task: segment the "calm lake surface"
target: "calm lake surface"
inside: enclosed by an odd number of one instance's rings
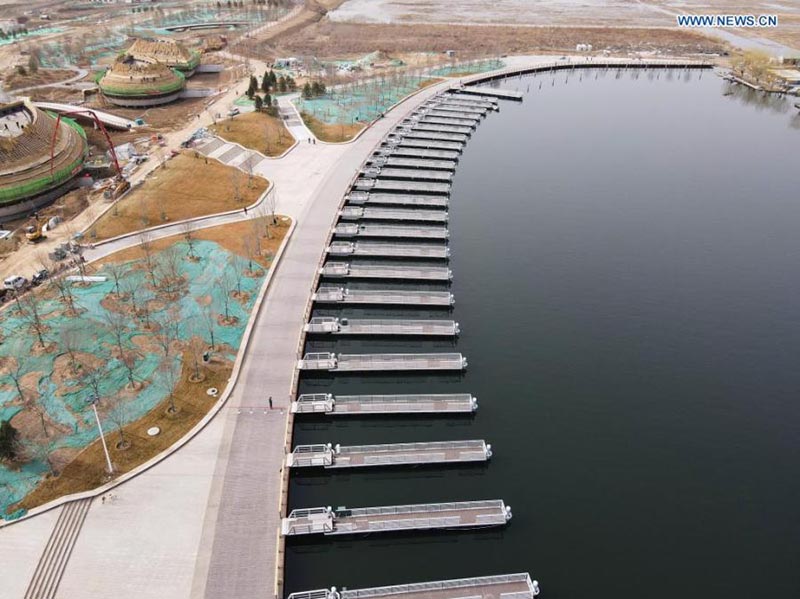
[[[450,208],[454,310],[316,310],[316,315],[454,318],[462,325],[459,341],[311,340],[307,350],[347,352],[461,351],[470,362],[464,375],[432,375],[305,377],[300,392],[367,393],[474,393],[481,406],[474,417],[296,418],[295,442],[355,444],[483,438],[494,445],[494,458],[485,466],[303,473],[292,475],[290,507],[360,506],[503,498],[515,515],[506,529],[475,532],[290,540],[287,550],[287,592],[335,586],[358,587],[529,571],[547,598],[728,598],[743,594],[772,599],[800,597],[800,182],[798,175],[800,120],[790,101],[734,92],[710,72],[586,72],[535,75],[500,83],[503,88],[528,92],[523,103],[505,102],[481,124],[465,150],[455,178]]]

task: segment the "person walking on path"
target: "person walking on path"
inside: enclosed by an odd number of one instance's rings
[[[247,207],[245,206],[243,210],[245,215],[247,215]]]
[[[272,397],[271,395],[268,399],[269,407],[271,411],[273,408],[273,402]]]

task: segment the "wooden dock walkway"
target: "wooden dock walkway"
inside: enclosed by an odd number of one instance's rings
[[[466,144],[469,140],[469,135],[454,133],[449,133],[428,131],[424,131],[413,128],[407,127],[405,128],[398,128],[390,135],[389,140],[392,137],[401,137],[404,139],[418,139],[439,141],[456,142],[462,144]]]
[[[332,256],[344,256],[397,258],[447,260],[450,255],[450,250],[445,244],[363,242],[356,242],[334,241],[327,248],[328,254]]]
[[[340,287],[324,286],[319,288],[313,296],[313,300],[318,303],[333,304],[376,305],[397,306],[450,308],[454,303],[454,294],[444,291],[381,290],[365,289],[352,289]]]
[[[463,143],[443,141],[408,138],[399,139],[396,137],[391,138],[387,138],[386,143],[389,148],[415,148],[435,150],[447,150],[459,152],[463,151]]]
[[[291,404],[291,412],[298,414],[323,414],[339,416],[355,415],[428,414],[472,413],[478,410],[477,398],[469,394],[408,394],[386,395],[337,395],[321,393],[319,394],[302,394]]]
[[[467,359],[459,353],[381,354],[336,354],[329,352],[307,353],[298,363],[298,369],[307,371],[352,372],[393,372],[434,371],[460,371],[467,368]]]
[[[459,335],[460,331],[458,323],[452,320],[416,319],[359,319],[328,317],[313,317],[304,327],[305,333],[350,336],[415,336],[438,337],[454,337]]]
[[[388,156],[374,156],[367,161],[371,166],[409,169],[440,170],[454,172],[457,166],[457,162],[453,160],[441,160],[395,156],[390,155]]]
[[[466,126],[475,129],[482,119],[478,117],[463,116],[459,117],[449,116],[437,116],[432,109],[418,114],[415,118],[418,123],[440,124]]]
[[[468,113],[458,110],[449,110],[444,107],[435,107],[429,109],[425,112],[422,120],[434,119],[438,120],[457,121],[466,121],[476,127],[481,121],[485,114],[486,113]]]
[[[286,536],[321,534],[326,536],[419,530],[439,530],[474,529],[505,526],[512,517],[511,509],[501,499],[477,501],[353,508],[340,507],[335,510],[329,507],[293,510],[281,522],[281,535]]]
[[[399,209],[368,207],[350,206],[345,206],[340,212],[340,218],[343,220],[363,220],[398,221],[410,221],[423,222],[448,223],[448,212],[444,210],[428,209],[407,209],[403,208]]]
[[[343,446],[330,444],[298,445],[286,457],[286,467],[293,468],[322,467],[328,469],[355,468],[479,462],[487,462],[492,456],[492,447],[483,440],[462,440],[454,441],[403,443]]]
[[[449,195],[452,185],[448,182],[421,181],[384,179],[371,179],[362,177],[356,180],[353,186],[355,190],[364,191],[389,192],[420,194]]]
[[[474,128],[473,126],[450,124],[445,124],[425,122],[419,122],[415,123],[410,123],[407,125],[416,131],[425,131],[446,133],[461,134],[469,136],[473,133]]]
[[[450,160],[458,161],[460,154],[460,150],[427,148],[412,146],[395,146],[391,147],[384,147],[376,152],[375,154],[391,156],[400,156],[420,158],[426,158]]]
[[[484,116],[494,108],[489,106],[475,106],[467,103],[450,100],[443,100],[432,106],[432,110],[439,111],[453,112],[463,115]]]
[[[449,236],[449,231],[446,226],[424,225],[368,224],[338,223],[334,230],[335,235],[341,237],[371,237],[394,238],[425,239],[446,240]]]
[[[530,573],[518,573],[516,574],[498,575],[406,584],[359,589],[344,589],[340,591],[335,588],[292,593],[287,599],[532,599],[540,593],[538,582],[531,579]]]
[[[382,166],[369,166],[362,171],[361,176],[368,178],[387,179],[393,179],[405,181],[429,181],[450,182],[454,174],[450,171],[437,169],[409,168]]]
[[[325,277],[363,279],[392,279],[446,282],[452,280],[452,270],[446,267],[432,266],[394,266],[354,264],[339,262],[327,262],[321,269],[320,274]]]
[[[405,194],[393,193],[371,192],[361,191],[353,191],[345,198],[347,204],[361,205],[370,204],[393,206],[403,206],[447,208],[449,204],[449,198],[445,195]]]

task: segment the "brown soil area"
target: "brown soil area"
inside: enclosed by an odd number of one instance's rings
[[[66,69],[46,69],[40,68],[36,73],[23,75],[14,70],[7,74],[3,79],[4,86],[7,90],[12,91],[17,88],[21,88],[38,85],[56,83],[70,78],[77,75],[74,71]]]
[[[326,124],[308,113],[302,111],[301,116],[305,124],[317,138],[323,141],[335,143],[348,141],[352,139],[363,129],[365,125],[360,123],[356,124]]]
[[[175,403],[178,410],[176,414],[168,414],[169,399],[165,400],[144,417],[123,428],[126,439],[132,444],[128,449],[122,450],[115,448],[121,437],[117,429],[108,430],[106,436],[116,475],[124,474],[172,445],[185,435],[204,416],[218,399],[206,395],[206,390],[211,387],[225,388],[233,367],[230,362],[214,362],[200,367],[206,378],[202,383],[191,383],[188,379],[194,372],[193,358],[189,352],[184,352],[183,367],[180,380],[174,393]],[[31,509],[65,495],[86,491],[101,485],[105,482],[105,462],[101,442],[97,440],[86,448],[64,467],[59,476],[47,479],[19,503],[9,508],[10,513],[20,508]],[[161,433],[154,437],[148,436],[146,431],[153,426],[160,427]]]
[[[441,25],[388,25],[334,22],[323,20],[298,33],[286,36],[280,43],[281,50],[287,54],[329,56],[332,52],[347,53],[367,53],[379,49],[386,52],[442,52],[452,48],[462,49],[472,55],[496,56],[502,54],[522,54],[538,51],[571,52],[578,43],[590,43],[596,51],[608,50],[616,52],[636,50],[643,51],[660,51],[671,54],[685,54],[723,51],[724,45],[693,32],[667,29],[587,27],[576,28],[551,27]]]
[[[167,162],[165,166],[154,171],[143,183],[117,202],[117,206],[107,211],[89,230],[89,239],[102,240],[163,223],[242,208],[253,203],[267,188],[269,184],[264,178],[253,176],[248,186],[248,175],[238,169],[226,166],[214,159],[207,159],[192,151],[185,151]],[[238,200],[234,190],[237,185],[239,190]]]
[[[261,112],[254,112],[239,115],[231,119],[227,119],[208,128],[222,138],[259,152],[268,156],[279,156],[293,145],[295,141],[280,119]]]

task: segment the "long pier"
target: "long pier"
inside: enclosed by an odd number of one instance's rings
[[[452,89],[450,93],[460,95],[471,95],[483,98],[489,97],[508,100],[522,101],[524,95],[520,92],[482,87],[461,87]]]
[[[455,109],[451,109],[445,106],[439,106],[437,107],[432,107],[425,112],[423,119],[442,119],[464,121],[468,121],[472,123],[476,126],[481,121],[485,114],[480,112],[466,112],[462,110]]]
[[[450,193],[451,187],[449,182],[411,180],[401,180],[370,178],[361,177],[355,181],[353,186],[355,190],[374,191],[385,191],[402,193],[405,192],[446,195]]]
[[[415,319],[358,319],[327,317],[313,317],[305,326],[305,332],[312,334],[325,334],[351,336],[424,336],[453,337],[458,336],[460,329],[458,323],[452,320]]]
[[[448,212],[440,210],[412,209],[394,209],[367,207],[346,206],[340,213],[340,217],[344,220],[361,220],[406,221],[433,222],[446,223],[448,220]]]
[[[451,307],[455,301],[452,293],[444,291],[425,291],[354,289],[324,286],[319,288],[312,298],[316,303],[337,304],[411,306],[423,307]]]
[[[468,136],[472,134],[474,127],[465,125],[418,122],[405,125],[417,131],[426,131],[448,133],[463,134]]]
[[[329,352],[307,353],[298,363],[298,369],[309,371],[349,372],[455,371],[460,371],[467,368],[467,359],[459,353],[381,354],[336,354]]]
[[[347,204],[361,205],[370,204],[375,204],[393,206],[430,207],[443,208],[447,208],[449,204],[449,198],[444,195],[421,195],[393,193],[369,192],[365,191],[352,191],[346,198]]]
[[[387,138],[387,143],[390,147],[395,146],[402,148],[416,148],[440,150],[447,150],[456,151],[460,153],[463,149],[463,144],[459,142],[440,141],[432,140],[405,138],[395,138]]]
[[[387,155],[438,159],[458,161],[461,148],[453,149],[440,149],[412,146],[389,146],[378,150],[378,154],[383,155]]]
[[[354,264],[335,262],[328,262],[320,269],[320,274],[327,277],[373,279],[391,279],[437,281],[445,282],[452,280],[452,272],[448,267],[428,266],[391,266]]]
[[[394,243],[368,242],[350,242],[334,241],[328,246],[327,251],[331,256],[343,256],[399,258],[420,259],[448,259],[450,255],[450,250],[445,244]]]
[[[335,235],[341,237],[371,237],[394,238],[412,238],[446,240],[449,236],[449,231],[446,226],[424,225],[366,224],[338,223],[334,230]]]
[[[364,534],[416,530],[433,530],[474,529],[502,526],[506,525],[512,516],[510,508],[501,500],[476,501],[388,506],[349,509],[344,507],[334,510],[329,507],[293,510],[281,523],[281,534],[285,536],[320,534],[328,536],[350,534]]]
[[[479,462],[488,461],[492,456],[492,446],[481,440],[406,443],[342,446],[337,444],[299,445],[286,456],[286,467],[293,468],[322,467],[327,469],[417,465],[428,464]]]
[[[480,119],[476,117],[471,118],[466,116],[460,117],[437,116],[430,111],[419,115],[418,115],[415,122],[422,124],[430,124],[453,125],[468,127],[472,129],[475,129],[480,121]]]
[[[368,160],[368,164],[380,167],[434,170],[440,170],[454,172],[458,163],[454,160],[448,160],[417,158],[390,155],[384,155],[374,156]]]
[[[358,589],[348,589],[339,591],[335,588],[292,593],[287,599],[497,599],[532,599],[540,593],[538,581],[531,579],[530,573],[519,573],[515,574],[498,575],[396,585]]]
[[[442,111],[458,113],[463,115],[484,116],[495,107],[483,107],[475,106],[460,102],[449,100],[443,100],[431,106],[434,111]]]
[[[361,176],[366,178],[387,179],[393,179],[405,181],[439,181],[450,182],[452,179],[452,172],[443,170],[414,168],[407,168],[387,167],[371,166],[362,171]]]
[[[395,129],[391,136],[401,137],[404,139],[416,139],[453,142],[461,144],[466,144],[469,139],[468,135],[456,133],[449,133],[426,131],[421,131],[414,128],[407,127]]]
[[[325,393],[317,394],[301,394],[291,405],[292,413],[303,414],[350,415],[425,414],[474,413],[478,407],[478,399],[470,394],[409,394],[387,395],[336,395]]]

